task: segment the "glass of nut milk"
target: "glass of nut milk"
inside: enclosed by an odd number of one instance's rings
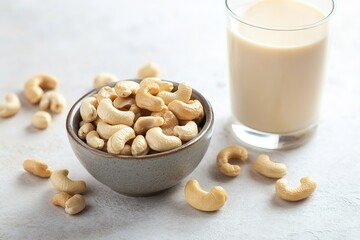
[[[233,117],[230,126],[232,132],[236,138],[252,146],[268,149],[282,149],[298,146],[306,141],[312,134],[316,128],[318,120],[320,102],[323,85],[324,71],[328,34],[328,21],[334,9],[334,0],[225,0],[228,16],[227,24],[231,98]]]

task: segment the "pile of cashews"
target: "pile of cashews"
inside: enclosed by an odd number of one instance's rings
[[[192,93],[192,89],[190,85],[186,83],[180,83],[176,91],[173,91],[173,84],[156,77],[149,77],[145,78],[139,83],[132,81],[117,81],[116,77],[107,73],[103,73],[98,75],[95,79],[94,86],[105,83],[116,82],[115,87],[104,86],[94,95],[83,100],[80,109],[80,113],[82,120],[79,124],[78,136],[90,146],[113,154],[138,156],[156,152],[163,152],[173,149],[194,138],[199,132],[199,124],[204,117],[204,112],[203,107],[200,101],[191,99]]]
[[[66,105],[66,101],[64,97],[59,93],[54,90],[58,85],[58,82],[56,78],[50,75],[46,74],[38,74],[29,79],[25,84],[23,91],[26,98],[30,103],[35,104],[39,104],[40,111],[35,113],[32,118],[32,124],[34,128],[41,129],[46,129],[49,125],[51,121],[51,116],[48,112],[44,111],[48,109],[54,113],[59,113],[63,111]],[[21,103],[17,94],[13,93],[9,93],[5,96],[6,104],[0,104],[0,117],[5,118],[13,116],[19,111],[21,107]]]
[[[59,192],[55,194],[52,198],[52,204],[64,208],[66,213],[72,215],[79,213],[85,209],[85,200],[82,194],[86,191],[86,182],[79,180],[72,180],[68,178],[69,171],[66,169],[56,170],[54,171],[49,168],[47,163],[37,160],[30,159],[23,162],[23,168],[28,172],[36,176],[43,178],[50,178],[52,184]]]
[[[300,201],[310,196],[315,190],[317,186],[316,180],[308,176],[300,179],[300,185],[295,188],[290,187],[286,179],[282,178],[288,173],[287,168],[284,164],[271,161],[269,156],[262,154],[255,159],[252,166],[255,171],[266,177],[274,179],[278,179],[275,184],[275,193],[282,199],[288,201]],[[224,188],[217,186],[213,187],[209,192],[202,190],[197,180],[192,179],[187,182],[184,189],[185,200],[193,207],[202,211],[216,211],[223,207],[228,198],[228,196]],[[241,146],[235,145],[232,146],[228,146],[219,151],[216,160],[217,166],[220,172],[225,175],[231,177],[235,177],[240,174],[241,168],[239,165],[229,163],[229,159],[238,159],[242,161],[248,161],[248,150]]]

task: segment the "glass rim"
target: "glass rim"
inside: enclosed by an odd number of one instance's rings
[[[293,31],[304,30],[316,27],[325,23],[329,20],[333,13],[335,9],[335,0],[329,0],[332,4],[331,10],[329,12],[325,17],[318,21],[311,24],[301,25],[292,27],[280,28],[282,27],[270,26],[253,24],[241,17],[236,14],[231,8],[228,3],[231,0],[225,0],[225,3],[226,9],[229,15],[236,20],[246,25],[261,29],[275,31]]]

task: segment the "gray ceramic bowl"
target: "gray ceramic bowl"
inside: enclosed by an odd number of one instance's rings
[[[179,147],[169,151],[142,156],[124,156],[112,154],[95,149],[89,146],[77,136],[81,117],[79,111],[81,103],[84,99],[96,93],[100,89],[94,89],[79,99],[72,107],[66,119],[66,127],[69,141],[74,152],[77,157],[82,164],[92,176],[115,191],[128,196],[146,196],[154,194],[169,188],[177,184],[184,178],[190,174],[198,165],[204,156],[208,148],[212,135],[214,118],[212,108],[209,102],[197,91],[193,89],[192,99],[197,99],[203,104],[205,115],[203,122],[200,124],[201,130],[195,138]],[[173,82],[175,90],[178,84]],[[112,87],[115,83],[107,84]]]

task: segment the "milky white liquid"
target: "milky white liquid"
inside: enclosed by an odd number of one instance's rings
[[[235,19],[229,24],[228,35],[231,92],[233,113],[239,122],[254,129],[271,133],[281,133],[297,131],[308,127],[317,121],[321,94],[327,37],[327,23],[305,30],[289,31],[278,31],[261,29],[244,24]],[[276,28],[289,28],[316,23],[324,18],[323,14],[315,8],[293,0],[262,0],[246,8],[242,8],[236,11],[237,15],[254,25],[263,25]]]

